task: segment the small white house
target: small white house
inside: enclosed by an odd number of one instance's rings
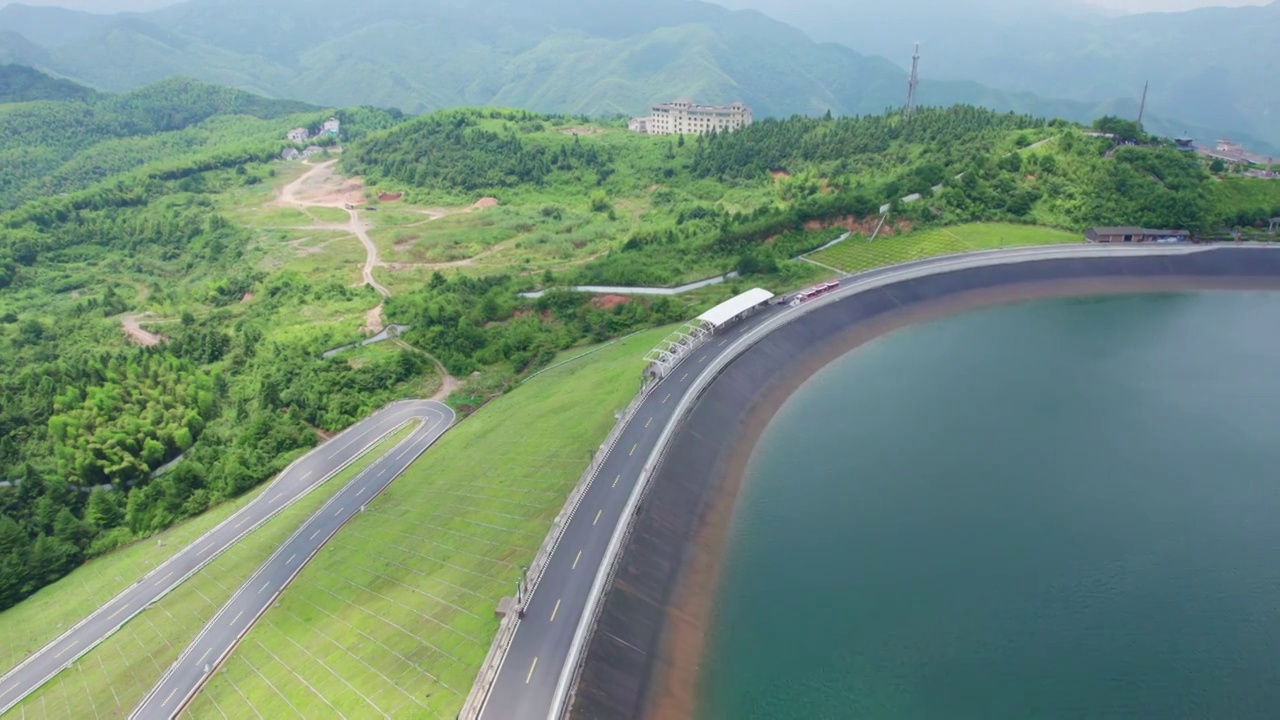
[[[310,137],[309,129],[304,128],[297,128],[288,132],[286,137],[289,141],[297,143],[306,142]]]
[[[341,122],[336,118],[330,118],[323,123],[321,130],[321,134],[336,135],[340,133]]]

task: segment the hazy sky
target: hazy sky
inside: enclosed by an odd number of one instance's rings
[[[1270,0],[1091,0],[1090,4],[1096,5],[1112,9],[1134,12],[1167,11],[1178,11],[1209,6],[1215,6],[1236,7],[1250,5],[1266,5]]]
[[[1112,9],[1132,12],[1155,11],[1174,11],[1209,6],[1227,6],[1264,5],[1271,0],[1084,0],[1090,4]],[[145,10],[172,4],[180,0],[18,0],[27,5],[51,5],[97,12],[114,12],[130,10]],[[14,4],[12,0],[0,0],[0,6]],[[723,4],[733,6],[741,6],[745,3],[739,2],[727,2]],[[1033,3],[1038,0],[1026,0]]]

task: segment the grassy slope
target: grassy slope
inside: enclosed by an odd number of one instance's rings
[[[888,265],[936,256],[977,250],[1021,246],[1080,242],[1084,239],[1077,233],[1040,227],[995,223],[975,223],[934,229],[898,236],[878,238],[870,243],[855,237],[834,247],[811,256],[814,261],[848,272],[857,272]]]
[[[595,448],[614,423],[614,412],[625,406],[638,388],[643,354],[668,332],[662,328],[633,337],[530,381],[459,425],[333,541],[332,547],[307,568],[219,673],[193,703],[188,715],[198,717],[365,716],[382,712],[394,717],[452,717],[462,704],[498,625],[492,614],[499,597],[510,593],[521,566],[531,558]]]
[[[42,646],[134,582],[250,501],[261,489],[224,504],[152,538],[140,541],[118,551],[88,562],[63,579],[41,590],[30,598],[0,614],[0,663],[6,670],[16,665],[26,654]]]
[[[83,718],[117,717],[128,714],[214,613],[285,539],[351,478],[411,431],[408,427],[383,441],[363,458],[237,544],[116,633],[11,711],[16,716]],[[46,616],[73,621],[153,567],[155,559],[137,551],[156,547],[146,540],[135,547],[86,566],[39,594]],[[244,503],[239,501],[216,509],[163,535],[166,552],[173,553]],[[20,622],[36,623],[28,615],[4,613],[6,642],[11,630],[21,638]],[[86,580],[94,586],[95,594],[86,600],[79,588]],[[29,603],[21,604],[14,611],[24,611]]]

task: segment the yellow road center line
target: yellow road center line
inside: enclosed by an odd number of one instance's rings
[[[208,648],[201,657],[199,663],[203,663],[208,656],[212,651],[212,647]]]
[[[682,382],[688,378],[689,374],[690,373],[686,373],[681,379],[680,381]]]
[[[167,706],[172,700],[178,689],[175,687],[166,698],[162,706],[163,707]]]
[[[60,658],[75,647],[75,643],[73,643],[68,645],[61,651],[55,655],[55,658]]]
[[[602,514],[602,509],[597,512],[597,514],[593,522],[593,526],[597,524]]]
[[[337,517],[341,515],[345,510],[345,508],[339,508],[335,513],[334,517]]]
[[[270,582],[266,582],[259,591],[259,595],[260,594],[268,589],[267,588],[270,586]]]
[[[576,556],[571,569],[575,569],[582,555],[582,551],[579,551]]]
[[[295,554],[290,556],[290,558],[286,561],[286,565],[292,562],[296,556],[296,552]]]
[[[109,616],[107,618],[108,620],[112,619],[117,616],[121,613],[125,611],[126,607],[122,606]]]
[[[662,404],[666,404],[667,401],[671,398],[671,394],[669,392],[664,399],[663,398]]]
[[[648,428],[652,422],[653,418],[652,417],[646,422],[645,427]]]
[[[309,540],[313,540],[320,534],[321,530],[317,529],[309,539]]]
[[[526,684],[529,684],[530,681],[535,668],[537,664],[538,659],[539,658],[535,657],[532,664],[528,674],[526,678]]]
[[[615,480],[612,485],[612,487],[616,487],[617,486],[619,481],[620,481],[620,473],[615,479]]]
[[[701,359],[700,357],[699,363],[701,363],[707,360],[709,356],[710,355],[704,355]]]
[[[244,611],[242,611],[236,615],[233,619],[230,624],[233,625],[238,621],[243,614]]]
[[[248,519],[246,516],[245,518],[241,519],[242,520],[233,527],[237,528],[241,527]]]
[[[553,622],[558,612],[559,607],[562,600],[557,600],[556,604],[554,608],[549,622]]]
[[[0,698],[2,698],[10,693],[13,689],[12,687],[10,688],[5,690],[1,692],[0,693]]]
[[[175,574],[174,571],[170,571],[169,573],[159,580],[158,580],[156,584],[159,585],[166,581]]]
[[[201,550],[200,550],[198,554],[203,554],[209,551],[215,547],[215,543],[211,543],[206,546]]]
[[[639,447],[637,442],[633,447],[629,453],[629,456],[634,454],[635,450]]]

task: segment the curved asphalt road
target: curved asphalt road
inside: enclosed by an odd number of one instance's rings
[[[410,420],[421,419],[425,425],[410,437],[415,440],[413,458],[452,423],[453,415],[447,406],[428,401],[406,401],[391,404],[357,423],[301,458],[286,469],[253,501],[139,580],[65,633],[34,653],[0,678],[0,715],[110,635],[129,620],[166,594],[230,546],[307,492],[345,467],[397,427]],[[367,472],[360,476],[364,482],[372,484],[371,473]]]
[[[693,352],[651,391],[608,454],[563,531],[541,578],[530,594],[524,619],[520,621],[479,716],[484,720],[541,720],[554,717],[569,688],[560,683],[571,655],[581,650],[573,648],[575,636],[591,598],[592,586],[605,561],[606,550],[622,516],[640,476],[666,426],[671,421],[680,402],[721,355],[742,350],[734,341],[785,314],[796,315],[825,300],[817,299],[799,308],[773,306],[715,337]],[[1140,254],[1171,254],[1209,250],[1212,246],[1126,246],[1068,245],[985,251],[919,260],[847,277],[841,289],[826,297],[839,297],[907,277],[985,265],[1074,256],[1117,256]]]
[[[422,423],[415,431],[370,465],[336,494],[286,541],[232,597],[207,624],[129,717],[142,719],[175,717],[291,581],[332,536],[351,518],[363,511],[364,505],[380,493],[439,438],[453,424],[455,413],[442,403],[421,401],[405,404]]]

